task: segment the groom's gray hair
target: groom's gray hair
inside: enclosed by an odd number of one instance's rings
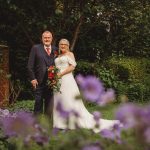
[[[42,35],[42,36],[46,33],[50,33],[51,35],[53,34],[49,31],[47,30],[43,32]]]

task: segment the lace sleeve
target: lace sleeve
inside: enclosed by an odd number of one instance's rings
[[[72,58],[68,56],[68,63],[74,66],[75,68],[77,64],[75,60],[75,59]]]

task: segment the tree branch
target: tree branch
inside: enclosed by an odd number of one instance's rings
[[[73,51],[74,49],[75,44],[77,40],[79,32],[80,32],[80,28],[83,23],[84,17],[82,14],[79,20],[79,22],[74,33],[73,40],[72,40],[70,49]]]

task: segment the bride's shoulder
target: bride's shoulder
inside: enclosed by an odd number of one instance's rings
[[[68,52],[67,55],[69,57],[74,58],[74,56],[73,52]]]

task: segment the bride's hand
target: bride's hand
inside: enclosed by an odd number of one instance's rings
[[[58,77],[61,78],[62,76],[63,75],[59,72],[58,74],[57,72]]]

